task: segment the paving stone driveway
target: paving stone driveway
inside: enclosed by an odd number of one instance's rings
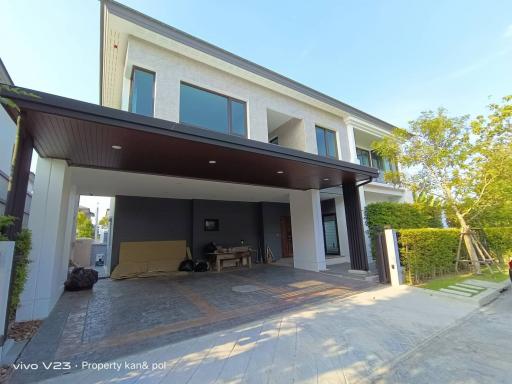
[[[74,365],[83,361],[102,362],[151,349],[200,335],[228,328],[267,317],[282,311],[327,300],[344,298],[372,287],[371,283],[363,281],[276,266],[256,265],[253,269],[232,271],[221,273],[199,273],[176,277],[161,277],[115,281],[108,279],[99,281],[92,292],[67,292],[62,296],[53,312],[25,349],[20,360],[26,362],[70,361]],[[13,382],[28,382],[40,380],[59,373],[55,371],[45,371],[37,370],[14,374]],[[252,289],[241,288],[242,292],[235,292],[232,287],[248,286],[256,287]]]

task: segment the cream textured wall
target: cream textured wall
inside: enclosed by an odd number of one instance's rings
[[[255,84],[247,80],[219,70],[200,62],[189,59],[174,52],[156,46],[144,41],[131,37],[128,44],[124,74],[123,107],[127,108],[127,102],[129,82],[132,66],[135,65],[156,72],[155,107],[155,117],[179,122],[179,103],[180,81],[182,81],[242,100],[247,103],[248,126],[248,138],[268,143],[268,132],[266,110],[271,109],[294,117],[303,120],[303,133],[304,139],[298,139],[304,142],[302,150],[311,153],[317,153],[315,131],[315,124],[338,132],[338,148],[342,147],[339,142],[346,140],[346,128],[342,117],[331,114],[296,100],[290,97]]]
[[[269,134],[269,139],[277,136],[278,138],[279,145],[290,148],[302,150],[306,147],[305,138],[305,133],[304,124],[302,120],[293,118],[295,119],[291,119],[274,130]]]

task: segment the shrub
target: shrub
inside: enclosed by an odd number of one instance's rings
[[[18,235],[15,242],[14,271],[14,279],[12,289],[9,311],[9,317],[13,319],[20,301],[20,298],[27,280],[28,276],[30,260],[29,259],[29,254],[32,246],[31,233],[28,229],[23,229]]]
[[[512,227],[490,227],[483,230],[490,250],[494,252],[502,262],[506,258],[506,254],[512,252]]]
[[[365,218],[369,234],[372,244],[372,252],[375,258],[375,248],[374,243],[376,234],[387,227],[395,229],[426,228],[438,228],[442,227],[441,216],[441,209],[438,207],[421,204],[396,203],[392,202],[380,202],[370,204],[365,207]]]
[[[28,257],[32,246],[31,237],[31,232],[27,229],[22,229],[22,231],[17,235],[15,240],[14,261],[14,270],[11,297],[10,295],[9,319],[13,319],[15,315],[16,309],[19,304],[21,295],[28,277],[28,268],[30,261]],[[0,216],[0,241],[9,240],[2,232],[14,223],[15,218],[10,216]]]
[[[398,231],[398,238],[401,262],[404,268],[404,273],[405,279],[408,284],[418,284],[430,279],[446,274],[454,273],[460,234],[460,230],[455,228],[439,229],[403,229]],[[484,228],[484,230],[489,248],[501,259],[506,258],[510,253],[512,256],[512,227],[503,227],[501,228]],[[459,269],[468,267],[467,265],[459,264]],[[466,251],[463,245],[462,252]]]
[[[460,232],[458,229],[442,229],[427,228],[423,229],[404,229],[398,231],[400,253],[400,257],[404,270],[404,275],[405,279],[408,284],[418,284],[438,276],[455,272],[455,264]]]

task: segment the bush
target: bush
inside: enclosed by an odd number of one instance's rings
[[[512,252],[512,227],[490,227],[488,228],[484,228],[484,233],[490,250],[494,252],[497,256],[502,261],[506,259],[506,254]]]
[[[29,254],[32,246],[31,233],[28,229],[23,229],[18,235],[15,242],[14,269],[14,279],[12,289],[9,311],[9,316],[11,319],[15,317],[16,309],[20,302],[21,295],[28,277],[30,260],[29,259]]]
[[[376,235],[386,227],[395,229],[426,228],[438,228],[442,227],[441,216],[441,209],[438,207],[433,207],[421,204],[396,203],[392,202],[381,202],[369,204],[365,208],[365,218],[369,234],[372,244],[372,252],[375,258],[375,247],[374,243]]]
[[[14,277],[12,285],[12,290],[10,299],[9,314],[9,319],[13,319],[15,315],[17,306],[19,305],[21,294],[23,291],[28,275],[28,268],[30,261],[28,257],[32,247],[31,236],[31,232],[27,229],[22,229],[22,231],[17,235],[15,240],[14,261]],[[9,240],[3,233],[9,226],[13,225],[15,218],[10,216],[0,216],[0,241]]]
[[[404,268],[404,273],[405,279],[408,284],[418,284],[430,279],[446,274],[454,273],[460,234],[460,229],[448,228],[446,229],[403,229],[398,231],[398,238],[401,262]],[[508,254],[512,254],[512,227],[503,227],[501,228],[484,228],[484,230],[489,248],[501,259],[505,258]],[[462,268],[468,268],[469,265],[459,264],[459,270]],[[464,244],[461,252],[465,252]]]
[[[404,270],[404,275],[405,279],[408,284],[418,284],[430,279],[446,274],[455,273],[455,264],[460,232],[458,229],[442,229],[426,228],[424,229],[404,229],[398,231],[400,253],[400,257]]]

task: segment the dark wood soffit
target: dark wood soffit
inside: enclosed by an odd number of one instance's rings
[[[298,189],[320,189],[339,185],[343,182],[365,180],[378,175],[375,169],[341,161],[323,158],[318,156],[274,145],[212,132],[159,119],[151,118],[113,109],[29,90],[23,91],[35,93],[39,98],[5,92],[5,88],[0,88],[0,92],[16,101],[24,116],[24,125],[34,138],[34,146],[42,157],[65,159],[70,165],[214,180]],[[120,145],[124,149],[117,151],[112,149],[112,145]],[[208,164],[209,159],[217,161],[215,165]],[[284,171],[282,175],[275,172]]]

